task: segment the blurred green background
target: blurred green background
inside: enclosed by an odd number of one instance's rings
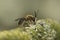
[[[39,9],[39,13],[37,14],[38,16],[38,18],[49,18],[54,19],[60,21],[60,0],[0,0],[0,29],[6,29],[10,28],[8,29],[13,28],[17,26],[17,22],[15,22],[15,19],[21,17],[25,16],[27,14],[32,14],[33,11]]]

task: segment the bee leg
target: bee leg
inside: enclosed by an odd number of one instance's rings
[[[32,19],[34,26],[36,23],[36,19],[34,18]]]

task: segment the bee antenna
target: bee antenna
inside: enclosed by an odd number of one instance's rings
[[[19,19],[21,18],[17,18],[17,19],[14,20],[16,21],[21,20]]]
[[[36,19],[39,11],[39,10],[38,8],[35,12],[34,10],[34,15]]]
[[[37,17],[36,12],[35,10],[34,12],[34,16]]]

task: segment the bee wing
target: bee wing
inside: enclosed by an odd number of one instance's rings
[[[18,24],[19,25],[21,25],[24,21],[25,19],[24,18],[20,18]]]

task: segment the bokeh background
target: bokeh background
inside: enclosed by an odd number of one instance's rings
[[[29,14],[35,15],[33,14],[32,14],[34,10],[35,10],[39,9],[39,13],[37,15],[39,16],[37,17],[41,19],[42,18],[49,18],[54,19],[60,22],[60,0],[0,0],[0,30],[7,29],[15,28],[17,26],[17,22],[14,20],[20,17],[22,17]]]

